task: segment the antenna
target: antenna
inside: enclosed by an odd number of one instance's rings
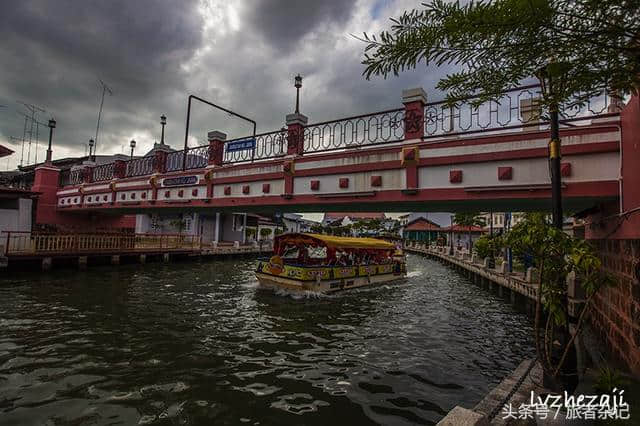
[[[30,112],[30,116],[23,113],[25,116],[25,125],[23,133],[23,143],[21,165],[23,160],[24,152],[24,141],[26,140],[27,128],[27,121],[30,120],[28,145],[28,152],[27,165],[30,161],[31,146],[34,134],[34,123],[36,126],[36,146],[37,144],[37,127],[38,123],[36,119],[38,112],[46,113],[46,110],[38,106],[20,101],[16,101],[21,104]],[[37,159],[37,153],[36,156]]]
[[[31,137],[33,133],[33,127],[35,124],[35,140],[36,144],[35,151],[35,163],[37,163],[37,159],[39,139],[39,126],[48,127],[48,124],[40,122],[36,119],[32,119],[31,115],[23,113],[19,113],[25,117],[25,127],[23,137],[23,154],[24,152],[24,143],[26,139],[24,137],[28,132],[30,136],[28,143],[28,155],[27,164],[29,164],[30,160],[31,142],[32,138]],[[27,131],[26,129],[26,125],[31,119],[31,130]]]
[[[103,107],[104,102],[105,92],[108,92],[111,97],[113,94],[112,90],[100,79],[98,78],[99,81],[102,86],[102,94],[97,123],[96,130],[94,150],[94,155],[97,150],[98,138],[101,115]]]

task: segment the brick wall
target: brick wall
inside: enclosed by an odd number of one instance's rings
[[[640,283],[635,276],[635,268],[640,259],[640,239],[613,239],[607,240],[590,240],[597,249],[602,260],[604,269],[614,277],[616,285],[612,287],[601,289],[595,297],[590,318],[593,326],[607,345],[610,353],[616,358],[625,363],[634,374],[640,374]]]

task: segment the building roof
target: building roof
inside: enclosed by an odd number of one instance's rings
[[[0,146],[0,158],[3,157],[11,155],[14,151],[1,145]]]
[[[419,217],[408,223],[404,228],[405,231],[425,231],[442,230],[442,228],[437,224],[423,217]]]
[[[324,220],[332,220],[330,221],[341,219],[348,217],[352,219],[386,219],[385,213],[381,212],[377,212],[361,213],[363,212],[346,213],[328,212],[324,214]]]
[[[5,199],[26,198],[37,197],[40,193],[18,188],[14,188],[10,187],[0,186],[0,198]]]

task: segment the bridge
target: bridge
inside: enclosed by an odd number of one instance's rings
[[[548,165],[548,123],[541,120],[540,89],[533,85],[506,92],[501,99],[474,106],[472,100],[452,106],[440,101],[428,103],[423,89],[403,90],[403,107],[369,114],[312,124],[301,113],[286,116],[287,128],[229,141],[221,131],[209,132],[207,145],[169,152],[161,150],[150,156],[95,166],[85,165],[62,177],[54,167],[41,166],[33,189],[42,193],[38,207],[51,206],[56,216],[95,212],[121,214],[160,211],[332,211],[453,211],[474,209],[504,211],[549,209],[551,189]],[[563,111],[561,124],[563,201],[566,211],[574,212],[619,199],[621,184],[621,107],[604,95],[582,106]]]

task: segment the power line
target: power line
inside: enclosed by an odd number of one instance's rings
[[[94,155],[97,150],[98,138],[101,115],[103,107],[104,102],[105,92],[108,92],[111,97],[113,95],[113,91],[100,79],[98,79],[100,83],[102,86],[102,94],[97,123],[96,129],[96,133],[94,141],[95,142],[94,149]]]

